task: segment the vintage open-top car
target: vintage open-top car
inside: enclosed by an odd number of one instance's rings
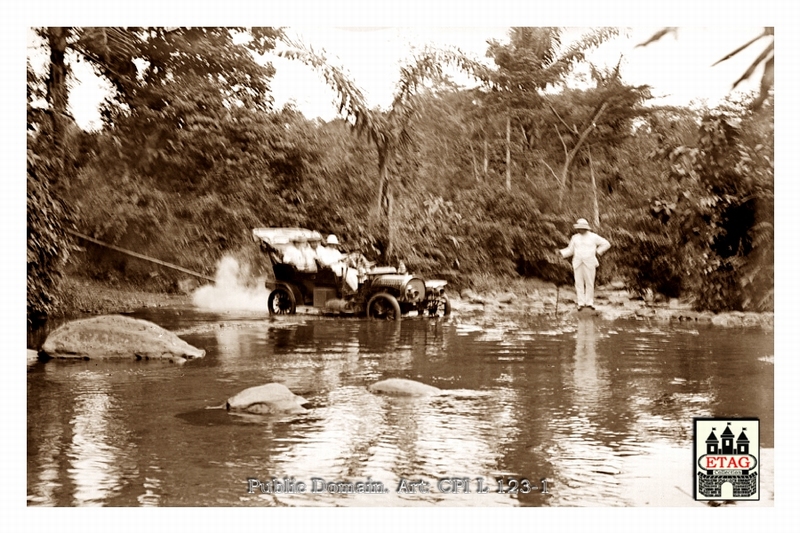
[[[294,264],[285,261],[287,251],[298,242],[322,242],[322,236],[319,232],[301,228],[255,228],[251,233],[271,261],[274,279],[268,279],[265,284],[269,292],[267,306],[270,314],[294,314],[298,305],[312,306],[328,313],[347,314],[387,320],[397,320],[402,315],[414,312],[421,316],[445,316],[450,314],[450,303],[445,293],[446,280],[425,280],[418,276],[403,272],[392,266],[376,267],[360,254],[348,254],[333,268],[318,261],[312,271],[302,271]]]

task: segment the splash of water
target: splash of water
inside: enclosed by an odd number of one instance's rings
[[[257,279],[252,276],[247,265],[241,265],[234,257],[226,256],[219,261],[214,284],[201,286],[192,293],[192,298],[194,305],[200,308],[218,311],[223,310],[233,310],[266,311],[266,304],[268,293],[264,285],[264,279]]]

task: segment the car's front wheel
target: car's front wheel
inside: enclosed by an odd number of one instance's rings
[[[269,294],[267,304],[268,310],[270,315],[279,314],[296,314],[296,306],[291,294],[285,288],[277,288]]]
[[[380,292],[371,297],[367,305],[367,316],[370,318],[384,320],[399,320],[401,316],[401,311],[400,306],[396,298],[392,295],[385,292]]]

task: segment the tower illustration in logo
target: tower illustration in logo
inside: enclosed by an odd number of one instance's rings
[[[755,419],[695,419],[695,500],[759,500],[759,421]]]

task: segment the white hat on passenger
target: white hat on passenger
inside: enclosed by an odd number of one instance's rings
[[[330,234],[326,239],[326,244],[331,245],[338,245],[340,244],[338,239],[336,235]]]

